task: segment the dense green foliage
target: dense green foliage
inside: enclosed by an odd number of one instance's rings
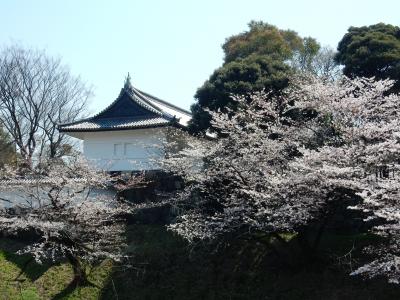
[[[227,38],[222,47],[225,55],[223,65],[212,73],[209,79],[197,90],[195,97],[197,101],[192,107],[193,119],[190,125],[191,132],[202,132],[210,128],[210,115],[204,110],[208,109],[214,111],[228,107],[233,108],[233,101],[229,98],[233,94],[242,95],[265,89],[277,93],[288,85],[290,76],[294,69],[304,71],[311,69],[311,62],[318,52],[320,47],[316,40],[310,37],[302,38],[293,30],[282,30],[268,23],[251,21],[249,25],[249,30]]]
[[[225,63],[226,63],[253,55],[266,55],[271,57],[276,60],[286,60],[292,58],[295,52],[304,50],[303,40],[295,31],[289,30],[282,30],[270,24],[262,22],[251,21],[249,24],[249,30],[239,34],[227,38],[222,47],[225,55]]]
[[[390,78],[397,81],[395,86],[395,90],[400,91],[400,28],[389,24],[379,23],[371,26],[355,27],[350,27],[347,32],[339,43],[336,57],[336,61],[344,65],[343,73],[350,77],[360,76],[365,77],[375,77],[378,79],[383,79]]]
[[[234,108],[235,103],[231,100],[231,95],[244,95],[256,91],[265,90],[278,92],[287,86],[289,81],[290,67],[282,62],[267,56],[252,55],[242,59],[238,59],[228,63],[215,71],[205,83],[197,92],[195,96],[198,102],[192,106],[193,119],[191,125],[191,129],[196,132],[199,132],[210,127],[210,115],[203,108],[207,108],[213,111],[227,107]]]

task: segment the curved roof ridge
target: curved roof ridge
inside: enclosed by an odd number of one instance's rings
[[[122,89],[121,94],[119,97],[122,96],[122,95],[124,91],[129,95],[132,100],[141,106],[153,112],[162,116],[164,112],[159,108],[148,102],[145,98],[139,96],[142,96],[139,94],[138,96],[140,97],[135,97],[135,89],[132,87],[134,86],[131,86],[127,88],[125,87]]]
[[[125,92],[129,97],[130,97],[132,101],[136,102],[139,105],[151,111],[152,112],[162,116],[163,112],[149,103],[145,103],[140,99],[136,99],[136,97],[129,90],[129,89],[133,89],[133,87],[127,88],[125,85],[121,90],[119,96],[109,105],[101,111],[90,118],[90,119],[94,119],[98,117],[105,112],[113,107],[122,97]]]
[[[132,86],[131,87],[131,88],[134,94],[136,94],[141,101],[143,101],[149,106],[160,112],[161,112],[162,116],[173,118],[174,116],[164,111],[162,108],[158,107],[149,101],[144,93],[137,89]]]
[[[160,103],[170,107],[179,111],[182,113],[189,115],[187,116],[192,116],[192,114],[191,112],[187,110],[177,106],[159,98],[152,95],[146,92],[144,92],[140,90],[135,88],[136,90],[147,97],[153,98],[151,99],[156,102],[160,102]]]

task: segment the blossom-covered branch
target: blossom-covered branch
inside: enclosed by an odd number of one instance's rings
[[[34,232],[36,237],[34,243],[28,245],[19,252],[32,254],[36,261],[41,262],[45,260],[58,261],[66,258],[72,265],[74,270],[76,284],[87,280],[82,262],[94,262],[107,258],[118,261],[123,258],[125,223],[125,216],[132,208],[115,197],[115,195],[106,190],[110,182],[110,177],[103,172],[95,170],[82,159],[77,159],[68,163],[57,161],[50,161],[32,170],[22,172],[10,168],[2,170],[0,186],[0,191],[19,196],[9,199],[9,203],[0,210],[0,231],[16,235],[25,231]]]

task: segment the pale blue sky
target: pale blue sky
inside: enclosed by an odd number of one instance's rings
[[[138,88],[187,109],[194,101],[193,96],[196,90],[222,62],[222,54],[221,45],[226,37],[246,30],[249,20],[261,20],[275,25],[283,29],[293,29],[303,36],[316,37],[321,44],[335,47],[349,26],[371,25],[380,22],[400,25],[400,0],[363,1],[355,0],[315,1],[255,0],[229,1],[215,0],[191,1],[187,0],[109,1],[94,1],[74,0],[56,1],[2,0],[0,4],[0,46],[16,42],[23,45],[47,50],[48,54],[62,57],[63,62],[69,66],[73,74],[80,75],[86,81],[93,86],[95,95],[92,99],[91,110],[95,112],[105,107],[117,97],[127,72],[131,72],[132,82]]]

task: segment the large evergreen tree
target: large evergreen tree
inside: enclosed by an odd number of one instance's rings
[[[355,27],[350,27],[338,45],[338,52],[336,56],[336,61],[344,66],[343,73],[350,77],[374,77],[378,79],[384,79],[389,78],[397,81],[394,86],[393,91],[400,91],[400,28],[389,24],[379,23],[371,26]]]
[[[249,30],[239,34],[229,37],[222,46],[225,56],[224,60],[226,63],[255,54],[260,55],[266,55],[278,60],[284,60],[289,59],[293,56],[294,52],[302,50],[304,47],[302,38],[294,31],[290,30],[282,30],[273,25],[259,21],[251,21],[249,24]]]
[[[193,118],[190,125],[190,129],[194,132],[201,132],[210,127],[211,116],[205,109],[216,111],[227,107],[235,109],[237,103],[231,100],[231,95],[248,95],[253,92],[264,90],[273,91],[277,93],[287,86],[289,81],[288,76],[290,73],[290,67],[279,60],[274,60],[268,56],[253,55],[243,59],[238,59],[225,64],[214,72],[201,88],[198,89],[195,95],[197,102],[192,107]]]
[[[197,101],[192,107],[193,118],[190,125],[191,132],[203,132],[211,127],[210,122],[211,118],[207,110],[215,111],[223,110],[227,107],[235,109],[235,103],[231,99],[231,94],[244,95],[265,89],[277,93],[287,86],[289,82],[289,77],[293,69],[307,70],[313,57],[317,54],[320,47],[314,38],[302,38],[295,32],[291,30],[282,30],[272,25],[262,22],[251,21],[249,25],[249,30],[239,34],[229,37],[222,46],[225,55],[224,64],[213,73],[203,86],[198,89],[195,95]]]

